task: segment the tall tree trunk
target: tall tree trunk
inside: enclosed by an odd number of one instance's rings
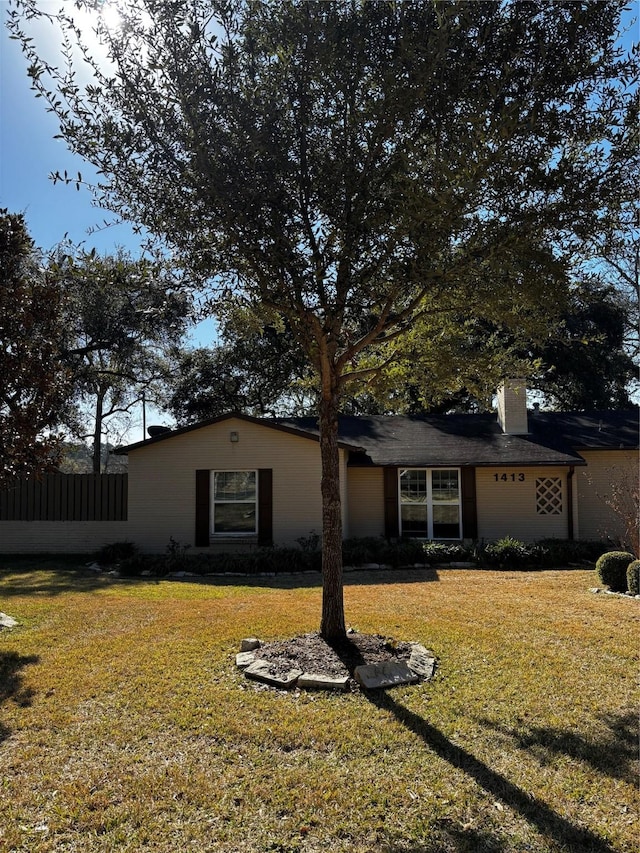
[[[95,420],[93,438],[92,465],[93,473],[97,474],[101,474],[101,444],[103,416],[104,398],[104,393],[100,391],[96,395]]]
[[[346,634],[343,597],[342,527],[338,436],[338,416],[339,396],[335,382],[329,382],[330,387],[324,387],[319,409],[319,422],[322,477],[321,484],[323,518],[322,557],[323,591],[322,605],[321,634],[325,639],[332,640],[343,638]]]

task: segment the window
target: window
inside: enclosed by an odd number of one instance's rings
[[[211,501],[212,513],[212,534],[240,534],[249,535],[257,533],[257,471],[214,471],[211,480],[212,497]]]
[[[460,522],[460,478],[458,469],[404,469],[399,472],[400,482],[400,509],[401,535],[434,539],[461,539]]]

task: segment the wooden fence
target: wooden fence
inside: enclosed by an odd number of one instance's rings
[[[39,477],[19,478],[10,486],[0,491],[0,521],[127,521],[127,473],[115,474],[50,474]]]

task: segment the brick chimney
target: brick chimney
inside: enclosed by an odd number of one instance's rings
[[[525,382],[520,379],[506,379],[498,389],[497,393],[498,413],[498,422],[504,434],[523,435],[529,433],[528,424],[526,390]]]

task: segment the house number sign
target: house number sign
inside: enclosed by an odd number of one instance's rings
[[[497,482],[525,482],[525,474],[521,472],[519,473],[510,473],[494,474],[494,480]]]

